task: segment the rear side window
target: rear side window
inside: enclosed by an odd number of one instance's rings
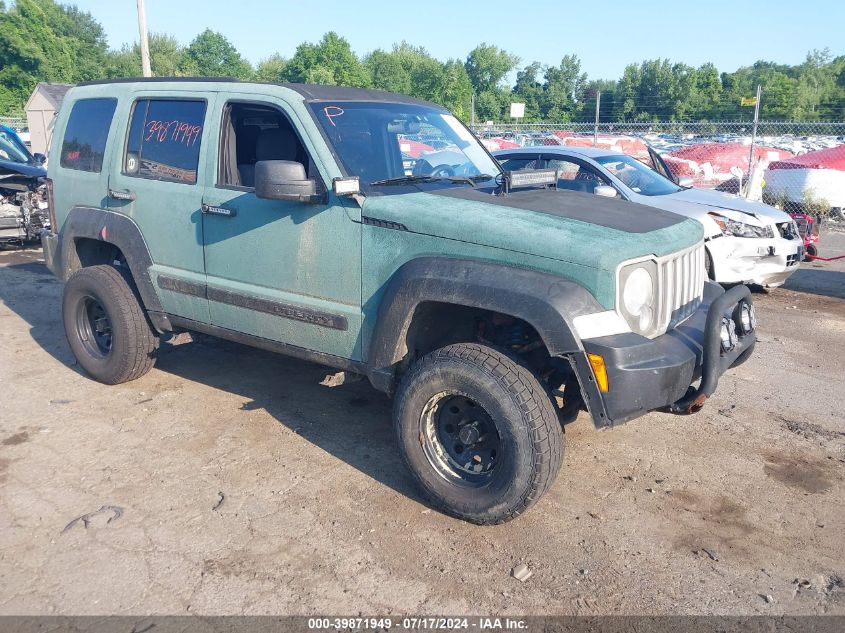
[[[105,149],[113,116],[116,108],[117,99],[81,99],[74,104],[66,127],[60,155],[60,165],[65,168],[98,173],[101,172]]]
[[[201,145],[206,107],[205,101],[153,99],[144,99],[136,102],[132,113],[123,165],[124,174],[143,178],[187,184],[196,184],[199,155]]]

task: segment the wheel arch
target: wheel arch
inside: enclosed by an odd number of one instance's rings
[[[422,257],[407,262],[394,273],[381,296],[376,322],[370,342],[367,364],[370,368],[371,380],[376,388],[389,393],[393,391],[397,367],[409,353],[408,335],[420,326],[417,319],[430,317],[425,307],[432,305],[439,306],[439,316],[444,316],[443,306],[452,306],[456,312],[471,309],[500,313],[526,322],[537,331],[550,355],[561,356],[584,351],[572,322],[574,317],[604,310],[594,297],[582,286],[573,281],[543,272],[483,261],[440,257]]]
[[[113,263],[111,258],[116,252],[128,268],[145,310],[154,326],[160,333],[172,330],[151,280],[149,269],[153,264],[152,259],[140,228],[131,218],[125,215],[99,208],[78,206],[71,209],[61,229],[59,255],[61,278],[66,281],[73,272],[89,265]]]

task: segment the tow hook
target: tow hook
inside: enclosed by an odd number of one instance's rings
[[[743,301],[751,304],[751,297],[749,288],[743,285],[739,285],[732,288],[714,300],[709,309],[705,325],[705,341],[703,346],[702,373],[701,383],[697,389],[690,387],[682,398],[669,406],[669,412],[677,414],[691,414],[696,413],[702,409],[707,399],[715,392],[721,372],[721,340],[720,329],[727,310]],[[749,329],[747,335],[754,335],[753,329]],[[735,340],[730,346],[732,350],[735,344]],[[731,316],[731,323],[736,324]]]
[[[698,413],[704,406],[705,403],[708,398],[706,394],[702,393],[691,403],[689,405],[687,409],[687,413],[690,414]]]
[[[698,390],[690,387],[684,397],[672,404],[668,408],[670,413],[681,415],[688,415],[698,413],[705,405],[708,395],[704,393],[697,393]]]

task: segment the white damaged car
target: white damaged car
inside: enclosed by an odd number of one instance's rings
[[[570,146],[541,146],[497,151],[493,153],[506,170],[535,169],[556,169],[561,173],[557,188],[622,198],[696,219],[703,224],[705,231],[705,262],[710,278],[719,283],[745,283],[773,287],[781,286],[797,269],[804,255],[803,241],[792,218],[784,212],[763,203],[749,201],[732,194],[680,185],[653,170],[635,158],[610,149]],[[659,166],[662,162],[655,152],[651,159]]]

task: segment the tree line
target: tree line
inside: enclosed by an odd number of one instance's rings
[[[525,103],[525,122],[566,122],[593,121],[599,100],[601,121],[748,120],[754,109],[740,104],[742,99],[754,96],[758,84],[762,86],[761,118],[771,120],[845,120],[845,55],[833,56],[827,49],[808,53],[804,62],[794,66],[761,61],[733,72],[721,72],[711,63],[696,67],[662,58],[627,65],[619,80],[589,79],[577,55],[565,54],[558,65],[528,63],[492,44],[480,43],[463,59],[437,60],[422,47],[403,42],[386,51],[379,48],[359,58],[344,38],[331,31],[317,43],[301,43],[289,60],[276,53],[253,66],[223,34],[207,29],[183,47],[171,34],[153,33],[149,38],[152,71],[157,76],[218,76],[262,81],[333,84],[381,89],[415,96],[442,104],[467,122],[472,117],[473,97],[476,121],[508,121],[511,102]],[[50,0],[18,0],[10,7],[0,0],[0,114],[18,114],[38,81],[73,83],[87,80],[140,76],[141,62],[139,44],[109,50],[104,29],[90,13]]]

